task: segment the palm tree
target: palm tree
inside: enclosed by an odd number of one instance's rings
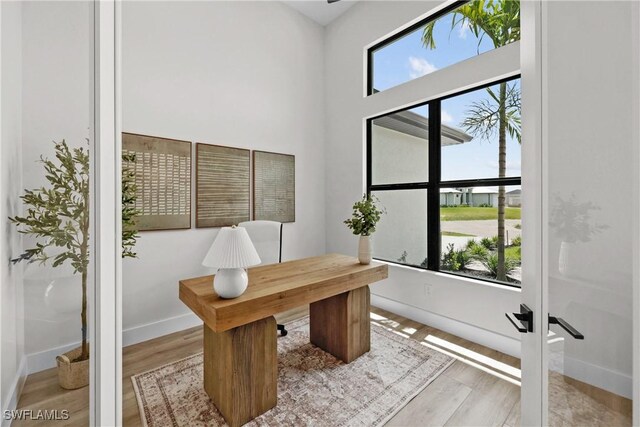
[[[518,85],[504,82],[498,85],[497,94],[494,88],[487,88],[488,98],[472,104],[462,125],[472,135],[490,139],[497,131],[499,143],[499,178],[506,177],[506,144],[507,132],[521,143],[520,118],[520,90]],[[474,0],[459,7],[452,12],[451,31],[457,26],[466,26],[478,40],[478,51],[483,40],[488,36],[495,49],[520,39],[520,0]],[[505,263],[505,187],[500,185],[498,196],[498,234],[497,253],[498,259],[497,280],[506,280]],[[424,27],[422,39],[425,48],[435,49],[434,25],[436,21],[432,21]]]

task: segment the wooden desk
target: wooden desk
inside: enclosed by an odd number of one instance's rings
[[[179,298],[204,321],[204,388],[227,422],[233,427],[244,424],[275,406],[277,399],[277,332],[274,314],[310,303],[310,342],[348,363],[370,350],[370,294],[368,285],[388,277],[387,265],[373,262],[369,265],[361,265],[356,258],[335,254],[320,256],[248,269],[249,284],[245,293],[236,299],[221,299],[212,288],[213,275],[179,281]]]

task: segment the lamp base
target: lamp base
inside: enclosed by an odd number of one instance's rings
[[[214,277],[213,286],[217,294],[222,298],[230,299],[238,297],[244,293],[248,284],[248,276],[246,271],[241,268],[226,268],[224,269],[219,269]]]

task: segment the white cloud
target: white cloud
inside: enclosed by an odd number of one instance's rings
[[[409,63],[411,70],[410,74],[411,78],[417,78],[425,75],[437,70],[437,69],[433,64],[429,63],[426,59],[422,58],[418,58],[411,56],[409,59]]]
[[[441,121],[444,123],[453,123],[454,121],[453,116],[450,115],[447,111],[443,110],[442,109],[441,116]]]
[[[459,28],[458,31],[458,37],[461,39],[466,39],[468,33],[470,29],[470,25],[468,21],[466,20],[461,23]]]

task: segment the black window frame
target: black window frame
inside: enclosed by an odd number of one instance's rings
[[[444,273],[459,277],[469,278],[499,285],[514,287],[520,289],[521,285],[478,277],[465,275],[440,269],[441,252],[440,207],[440,188],[506,186],[521,185],[521,177],[487,178],[441,181],[441,101],[498,84],[521,79],[520,73],[496,80],[451,94],[375,116],[366,120],[366,192],[368,196],[372,192],[427,189],[427,268],[392,260],[375,257],[374,259],[394,264],[425,270]],[[372,128],[374,120],[387,116],[427,105],[429,124],[428,130],[429,156],[427,164],[429,181],[387,184],[372,184],[372,178],[373,151],[372,147]]]
[[[459,0],[444,8],[430,15],[414,24],[383,40],[367,49],[367,91],[366,96],[369,96],[380,91],[378,91],[373,88],[374,66],[373,56],[376,51],[381,49],[386,46],[391,44],[400,39],[431,22],[436,20],[470,1],[471,0]]]

